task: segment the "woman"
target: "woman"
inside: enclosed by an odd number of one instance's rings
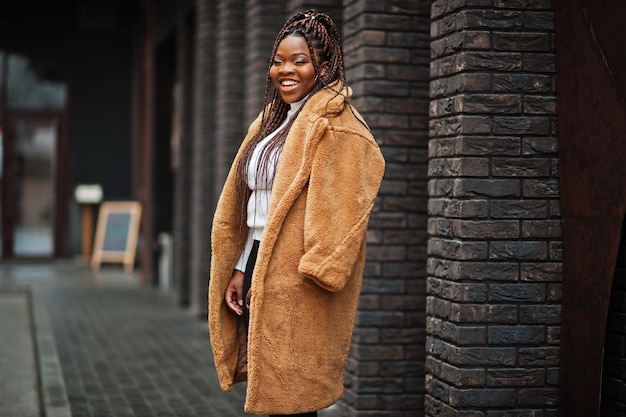
[[[217,207],[212,228],[212,259],[209,289],[209,323],[216,366],[222,389],[229,392],[233,384],[248,379],[245,412],[257,414],[316,416],[316,411],[336,403],[343,391],[343,378],[362,278],[368,220],[384,171],[384,160],[374,139],[362,118],[350,104],[351,91],[345,81],[342,46],[338,32],[330,16],[309,10],[289,19],[276,38],[268,75],[264,110],[251,125],[232,166]]]

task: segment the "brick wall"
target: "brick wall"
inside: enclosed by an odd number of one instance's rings
[[[550,0],[519,2],[474,0],[462,2],[434,1],[432,9],[431,40],[431,86],[429,166],[429,215],[426,389],[426,414],[453,416],[555,415],[559,350],[561,243],[555,108],[554,6]]]
[[[374,2],[362,0],[345,0],[343,15],[344,50],[348,81],[354,92],[354,104],[367,121],[379,143],[386,160],[386,172],[379,198],[370,222],[366,268],[354,335],[347,369],[345,402],[348,416],[384,416],[395,417],[423,415],[424,379],[426,244],[428,109],[429,21],[430,1],[404,2]]]
[[[342,10],[343,12],[342,0],[320,0],[316,1],[300,0],[286,0],[288,15],[289,17],[297,12],[306,10],[312,8],[319,12],[323,12],[329,15],[333,19],[341,34],[342,22]]]
[[[247,3],[245,19],[246,33],[245,97],[245,113],[244,122],[246,126],[258,115],[262,108],[265,92],[267,72],[270,60],[270,56],[276,35],[286,20],[285,1],[281,0],[248,0]]]
[[[193,114],[193,49],[195,28],[193,24],[193,15],[181,13],[178,21],[176,41],[177,61],[176,71],[179,88],[177,92],[179,109],[179,133],[180,137],[177,152],[173,156],[176,160],[175,165],[173,237],[174,251],[173,260],[174,264],[173,283],[175,296],[178,303],[186,306],[189,302],[191,247],[191,226],[189,222],[191,211],[191,193]]]
[[[205,315],[207,311],[207,286],[210,268],[210,234],[214,203],[218,192],[211,187],[213,182],[215,123],[215,38],[216,0],[196,0],[196,20],[194,58],[193,137],[192,146],[191,218],[188,223],[191,230],[191,310],[198,314]]]
[[[626,415],[626,370],[623,365],[626,360],[626,233],[626,227],[623,226],[621,239],[613,282],[606,329],[601,406],[601,416],[606,417],[617,417]]]
[[[221,0],[217,2],[216,55],[216,92],[215,97],[216,111],[215,149],[214,184],[215,190],[221,190],[236,152],[247,129],[243,117],[245,91],[243,87],[244,69],[246,65],[245,54],[246,27],[245,22],[246,0]]]

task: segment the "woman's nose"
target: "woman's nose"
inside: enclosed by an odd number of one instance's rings
[[[293,71],[293,65],[290,63],[286,62],[285,64],[284,62],[280,69],[280,72],[284,74],[285,73],[289,73]]]

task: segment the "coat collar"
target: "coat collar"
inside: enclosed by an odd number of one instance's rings
[[[303,111],[312,113],[318,116],[330,116],[338,114],[344,109],[346,102],[350,101],[352,94],[352,89],[339,81],[335,81],[314,94],[305,102]]]

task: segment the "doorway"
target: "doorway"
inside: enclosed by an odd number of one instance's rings
[[[57,191],[59,183],[58,168],[58,153],[61,134],[62,115],[51,113],[30,114],[26,113],[10,114],[5,119],[4,144],[4,172],[2,180],[2,238],[1,242],[3,258],[43,258],[56,256],[59,251],[55,242],[59,225],[62,209]]]
[[[70,181],[70,154],[67,124],[66,95],[66,80],[64,74],[53,67],[18,54],[4,54],[3,59],[3,88],[2,123],[0,135],[0,253],[3,259],[20,258],[48,258],[65,256],[67,243],[67,216]]]

